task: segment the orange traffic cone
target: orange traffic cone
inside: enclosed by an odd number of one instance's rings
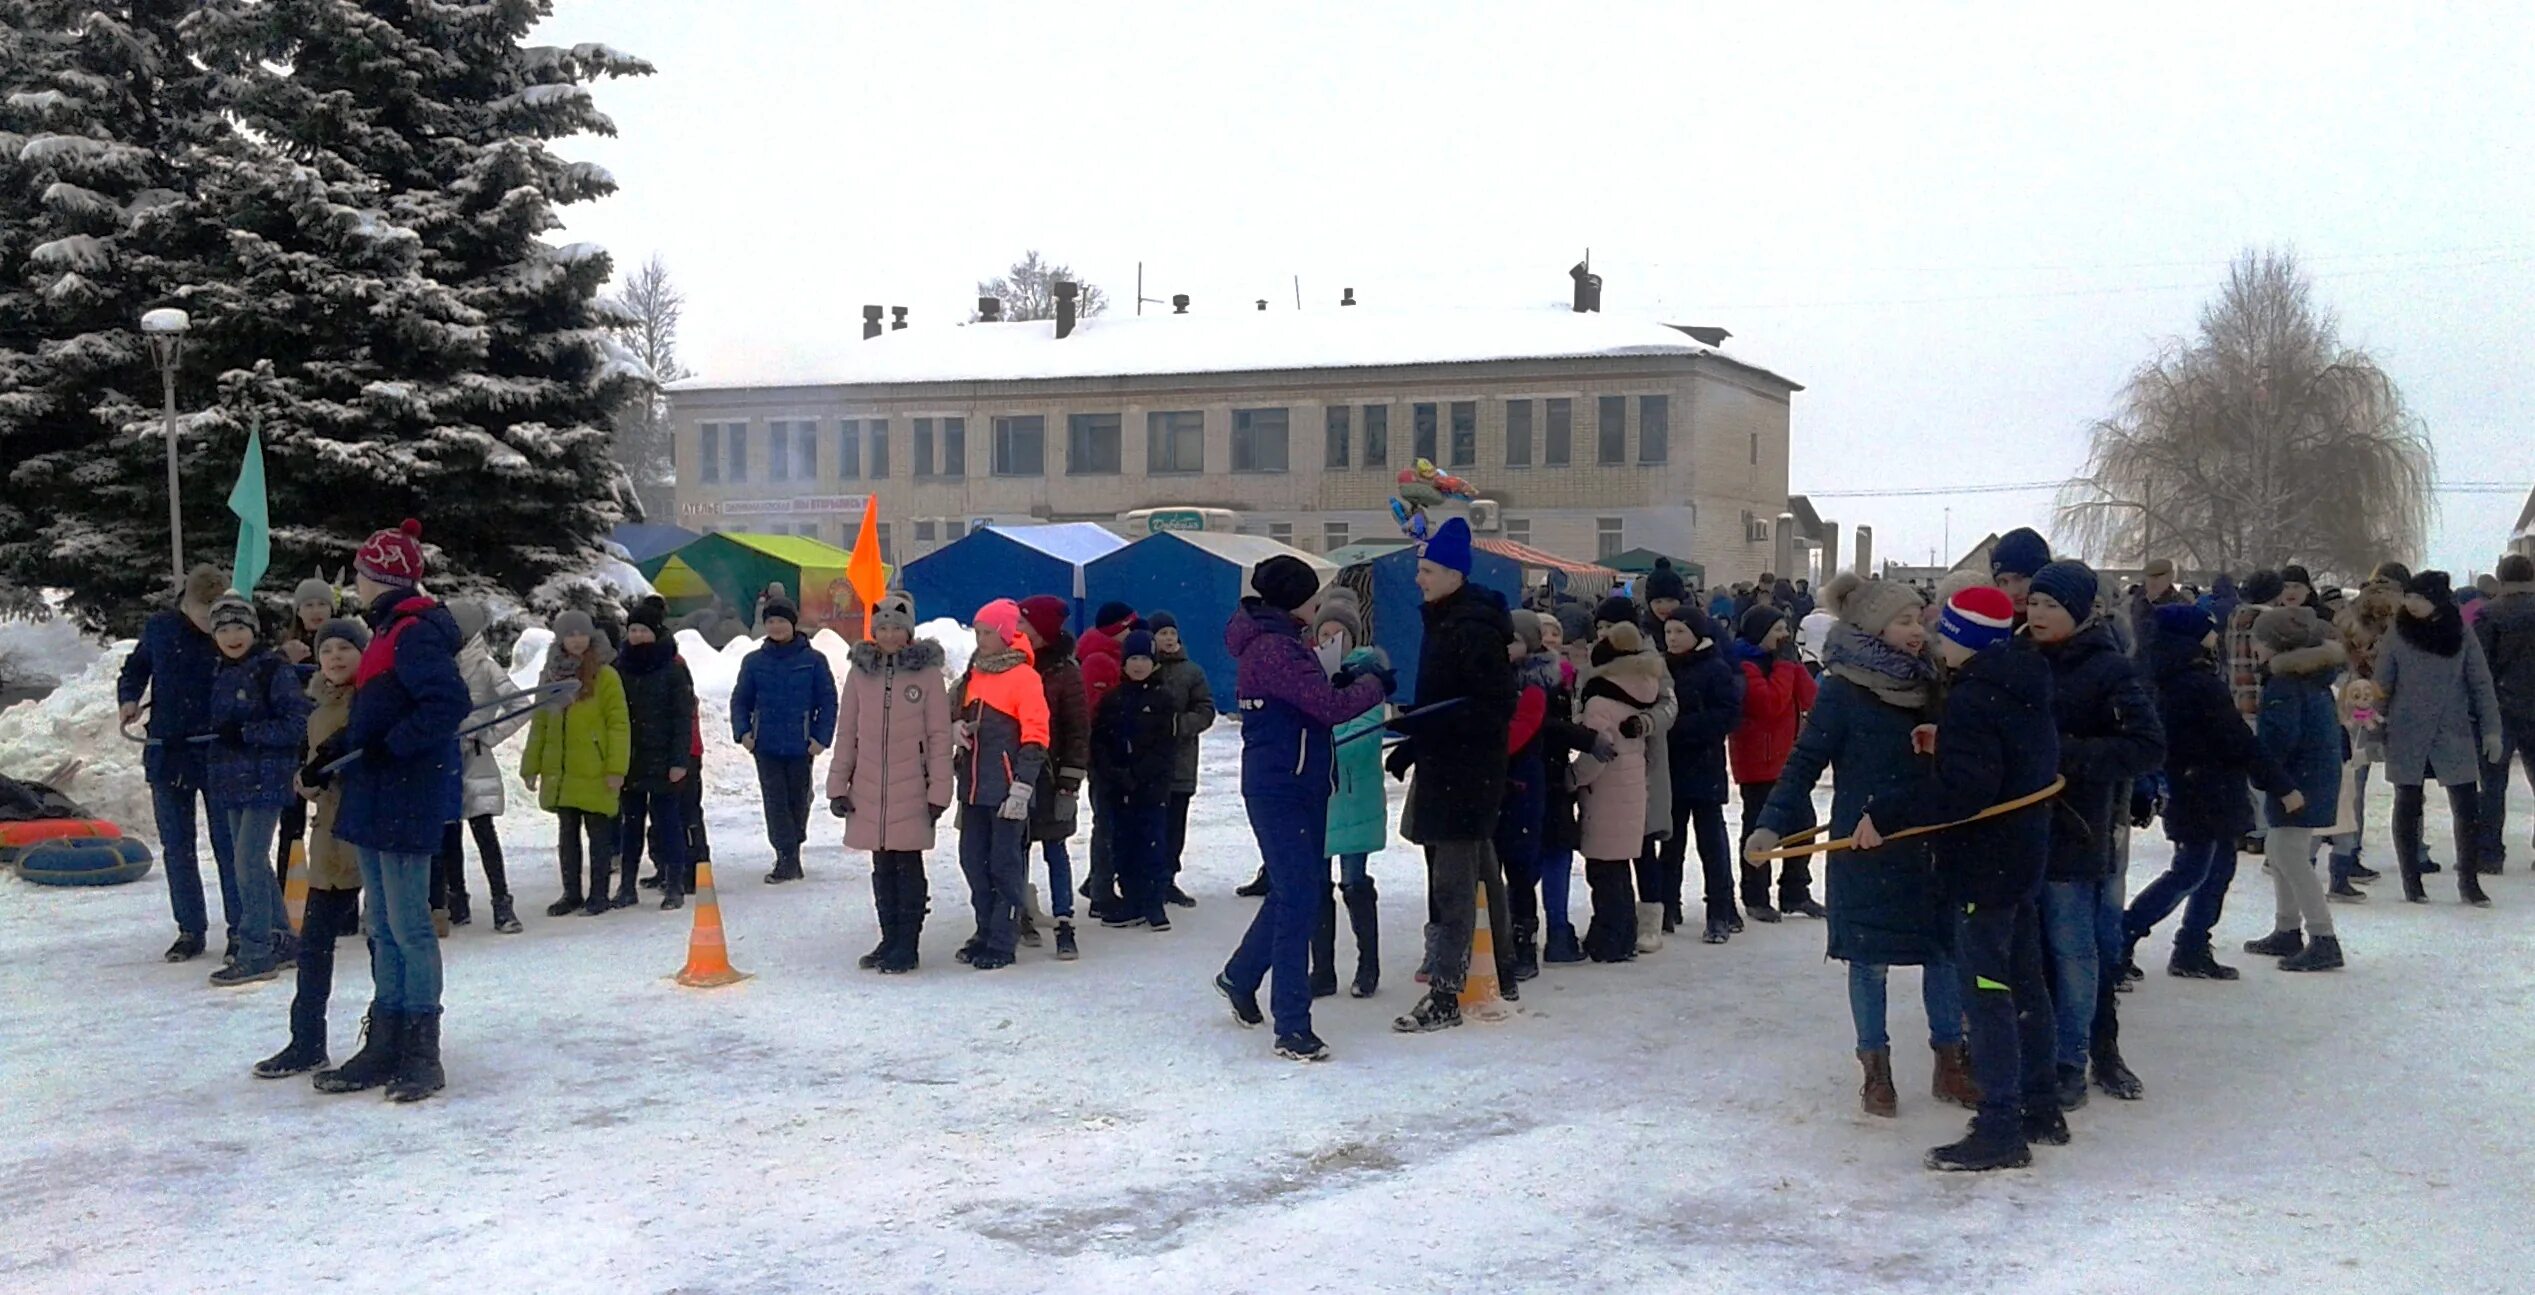
[[[293,842],[288,856],[283,891],[287,919],[292,932],[297,935],[302,931],[309,887],[305,840]]]
[[[681,985],[692,987],[715,987],[734,984],[748,977],[730,965],[709,861],[699,861],[695,866],[694,920],[687,964],[674,978]]]
[[[1463,1014],[1485,1020],[1502,1020],[1507,1013],[1501,998],[1486,891],[1484,885],[1477,888],[1475,920],[1468,968],[1459,999]]]

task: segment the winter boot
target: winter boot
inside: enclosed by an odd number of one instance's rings
[[[2333,879],[2330,884],[2326,897],[2328,901],[2339,903],[2361,903],[2366,901],[2367,897],[2366,893],[2356,888],[2351,880],[2341,879]]]
[[[507,894],[494,895],[491,901],[494,928],[499,934],[520,934],[524,928],[516,916],[513,898]]]
[[[1256,991],[1239,989],[1226,972],[1219,972],[1213,983],[1215,989],[1228,1003],[1237,1024],[1246,1029],[1255,1027],[1265,1022],[1265,1016],[1260,1007]]]
[[[867,970],[878,970],[894,946],[900,917],[897,892],[898,876],[895,868],[875,860],[871,880],[874,908],[879,928],[879,940],[871,951],[857,960],[857,967]]]
[[[2093,1079],[2097,1087],[2114,1098],[2129,1101],[2141,1100],[2144,1096],[2144,1083],[2126,1065],[2119,1053],[2117,1031],[2098,1031],[2092,1046]]]
[[[2004,1128],[1985,1128],[1977,1118],[1972,1123],[1966,1137],[1960,1141],[1928,1150],[1923,1162],[1928,1169],[1943,1172],[1982,1172],[2031,1166],[2031,1152],[2020,1125],[2012,1124]]]
[[[583,915],[595,917],[607,913],[612,908],[605,877],[603,874],[593,876],[593,883],[581,911]]]
[[[1174,878],[1168,885],[1165,900],[1171,907],[1192,908],[1197,906],[1197,900],[1182,889]]]
[[[2062,1112],[2084,1108],[2089,1099],[2086,1068],[2082,1066],[2060,1064],[2056,1071],[2056,1100]]]
[[[686,903],[686,894],[684,890],[664,886],[661,900],[658,906],[661,911],[671,911],[683,909]]]
[[[2243,947],[2245,953],[2276,958],[2289,956],[2299,952],[2305,946],[2302,930],[2278,930],[2269,936],[2257,940],[2247,941]]]
[[[1069,920],[1060,919],[1055,923],[1056,945],[1056,958],[1061,961],[1073,961],[1079,959],[1079,949],[1074,924]]]
[[[637,882],[638,866],[628,861],[622,866],[619,881],[619,887],[611,905],[615,908],[633,908],[639,901]],[[461,898],[453,895],[453,904],[461,902]]]
[[[2341,948],[2335,935],[2321,935],[2313,938],[2302,951],[2282,959],[2278,965],[2280,970],[2287,972],[2315,972],[2337,970],[2345,965]]]
[[[1358,957],[1350,994],[1357,998],[1371,997],[1377,992],[1379,981],[1379,944],[1378,895],[1373,882],[1370,878],[1358,886],[1341,886]]]
[[[2395,843],[2398,867],[2405,901],[2412,903],[2425,903],[2427,898],[2422,878],[2436,868],[2422,857],[2426,851],[2416,842],[2407,849],[2405,840],[2398,832]]]
[[[1780,913],[1768,902],[1768,870],[1764,865],[1740,864],[1743,906],[1752,921],[1775,924],[1781,920]]]
[[[421,1101],[441,1091],[445,1085],[445,1076],[439,1056],[440,1012],[406,1014],[402,1019],[404,1039],[394,1080],[389,1084],[386,1095],[388,1101],[401,1104]]]
[[[1861,1089],[1862,1110],[1869,1115],[1890,1118],[1898,1114],[1897,1094],[1891,1072],[1889,1048],[1869,1050],[1859,1050],[1856,1054],[1863,1068],[1864,1080]]]
[[[2362,885],[2372,883],[2382,879],[2383,874],[2353,860],[2347,870],[2350,881]]]
[[[453,886],[447,897],[447,915],[450,926],[461,927],[471,924],[471,901],[467,894]]]
[[[1321,897],[1317,921],[1308,950],[1308,983],[1311,995],[1314,999],[1335,996],[1337,992],[1337,975],[1335,967],[1336,903],[1334,888],[1327,888]]]
[[[1275,1054],[1281,1058],[1304,1062],[1318,1062],[1328,1060],[1330,1055],[1326,1044],[1313,1033],[1307,1030],[1296,1034],[1278,1036],[1275,1046]]]
[[[1733,932],[1732,924],[1723,919],[1711,918],[1706,921],[1702,937],[1703,944],[1720,945],[1728,942]]]
[[[1982,1094],[1970,1075],[1967,1045],[1958,1044],[1934,1046],[1934,1071],[1932,1081],[1932,1095],[1937,1101],[1977,1110]]]
[[[1572,924],[1562,922],[1551,925],[1547,931],[1543,961],[1552,964],[1568,964],[1584,961],[1585,957]]]
[[[317,1071],[312,1082],[315,1091],[336,1094],[363,1091],[384,1085],[397,1074],[403,1040],[403,1014],[373,1006],[363,1022],[364,1038],[361,1048],[341,1068]]]
[[[171,963],[187,961],[202,955],[207,947],[204,934],[181,932],[164,954],[164,960]]]
[[[569,915],[583,907],[584,898],[581,869],[566,863],[562,868],[562,893],[560,898],[546,909],[548,916],[560,918]],[[603,881],[599,888],[603,889]]]
[[[1430,987],[1430,992],[1421,998],[1409,1014],[1396,1018],[1392,1026],[1396,1032],[1407,1033],[1431,1032],[1460,1026],[1463,1019],[1458,1002],[1459,987],[1437,984]]]
[[[918,887],[905,884],[905,878],[901,878],[901,883],[894,893],[894,920],[889,927],[890,943],[877,969],[884,975],[906,974],[918,969],[920,936],[929,905],[929,896]]]
[[[2481,886],[2476,870],[2462,865],[2456,871],[2460,898],[2463,903],[2480,908],[2492,907],[2492,902]]]
[[[774,868],[763,879],[768,884],[779,884],[802,879],[805,875],[796,849],[779,852]]]
[[[1518,982],[1537,978],[1540,973],[1538,954],[1537,927],[1532,923],[1517,923],[1514,929],[1511,965],[1511,979]]]
[[[1780,909],[1782,913],[1802,916],[1818,920],[1827,920],[1827,910],[1819,903],[1808,896],[1799,896],[1791,901],[1782,898]]]
[[[1662,905],[1658,903],[1641,903],[1636,906],[1636,928],[1634,948],[1638,954],[1650,954],[1661,950],[1663,946]]]
[[[2030,1145],[2066,1146],[2072,1141],[2070,1131],[2062,1111],[2055,1107],[2027,1108],[2021,1118],[2023,1139]]]
[[[2169,975],[2180,978],[2231,981],[2237,979],[2239,974],[2236,969],[2216,962],[2210,945],[2204,940],[2188,944],[2178,940],[2168,966]]]
[[[1237,888],[1235,892],[1237,896],[1245,898],[1262,898],[1268,893],[1269,883],[1266,867],[1262,865],[1252,880]]]
[[[330,949],[322,953],[313,949],[303,953],[298,962],[296,992],[290,1008],[290,1041],[284,1049],[252,1067],[257,1078],[280,1078],[323,1069],[327,1063],[327,1008],[330,996],[334,957]]]

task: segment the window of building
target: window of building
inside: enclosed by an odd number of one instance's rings
[[[781,482],[790,480],[791,444],[790,423],[780,420],[773,420],[768,423],[769,439],[769,481]]]
[[[1456,467],[1472,466],[1476,463],[1477,409],[1476,402],[1453,402],[1450,408],[1450,465]]]
[[[1122,471],[1121,444],[1121,416],[1113,413],[1068,415],[1068,475],[1115,475]]]
[[[1597,517],[1597,559],[1608,559],[1616,556],[1625,550],[1623,519],[1614,517]]]
[[[931,476],[934,470],[934,420],[929,418],[912,419],[911,438],[912,471],[915,478],[922,479]]]
[[[1544,401],[1543,448],[1542,462],[1544,467],[1565,467],[1571,463],[1572,418],[1572,401],[1564,397]]]
[[[1413,457],[1433,462],[1438,458],[1438,436],[1437,405],[1430,403],[1420,403],[1412,406],[1413,440]]]
[[[1232,467],[1235,472],[1285,472],[1288,467],[1289,411],[1283,407],[1233,410],[1232,445]]]
[[[1651,465],[1666,463],[1668,456],[1668,432],[1669,398],[1663,395],[1640,396],[1639,407],[1639,463]]]
[[[747,427],[746,423],[731,423],[725,425],[725,439],[727,448],[726,475],[730,483],[743,483],[747,481],[748,462]]]
[[[1148,413],[1148,474],[1189,474],[1204,472],[1204,417],[1202,411],[1159,411]]]
[[[992,421],[993,440],[991,472],[998,476],[1036,477],[1044,474],[1044,417],[1036,415],[995,417]]]
[[[1598,400],[1597,463],[1604,465],[1615,465],[1626,461],[1626,397],[1606,396]]]
[[[965,418],[946,418],[941,421],[942,455],[940,475],[954,478],[965,477]]]
[[[929,545],[935,541],[937,527],[935,522],[920,520],[914,523],[914,533],[916,542],[920,545]]]
[[[816,482],[819,478],[818,430],[816,420],[802,420],[794,424],[793,433],[795,470],[800,480]]]
[[[1760,433],[1755,430],[1750,433],[1749,440],[1749,462],[1753,465],[1757,465],[1760,460]]]
[[[1506,404],[1506,465],[1510,467],[1529,467],[1532,459],[1533,403],[1528,400],[1508,400]]]
[[[880,522],[875,524],[875,533],[881,553],[883,564],[895,565],[894,550],[892,540],[892,523]]]
[[[1510,543],[1528,546],[1531,541],[1531,523],[1529,519],[1519,519],[1509,518],[1502,521],[1505,539]]]
[[[861,420],[847,419],[839,421],[837,460],[839,467],[839,480],[859,480],[863,460]]]
[[[1293,538],[1293,525],[1289,522],[1270,522],[1268,526],[1268,537],[1273,541],[1291,546]]]
[[[701,483],[714,484],[720,481],[722,468],[721,425],[717,423],[699,423],[698,428],[697,458]]]
[[[889,423],[887,419],[874,419],[868,421],[866,430],[869,450],[869,477],[874,480],[886,480],[890,472],[889,435]]]
[[[1363,465],[1369,468],[1387,467],[1388,423],[1389,406],[1385,405],[1367,405],[1362,408],[1364,434]]]
[[[1342,469],[1349,466],[1352,434],[1352,409],[1346,406],[1334,405],[1326,408],[1325,468]]]
[[[1349,524],[1344,522],[1323,522],[1323,552],[1332,552],[1345,547],[1350,543],[1351,532]]]
[[[817,477],[817,426],[814,420],[771,420],[767,423],[769,435],[769,479],[773,481],[815,481]]]

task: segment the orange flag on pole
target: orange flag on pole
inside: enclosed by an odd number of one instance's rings
[[[862,606],[863,633],[866,640],[870,637],[872,609],[885,591],[885,574],[877,531],[877,515],[878,499],[876,493],[867,497],[866,508],[846,570],[846,578]]]

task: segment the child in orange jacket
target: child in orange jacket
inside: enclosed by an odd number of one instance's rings
[[[975,618],[977,648],[951,697],[954,709],[961,865],[970,887],[978,931],[954,956],[977,970],[993,970],[1013,965],[1027,882],[1027,847],[1034,790],[1047,760],[1051,716],[1017,603],[1001,598],[980,609]]]

